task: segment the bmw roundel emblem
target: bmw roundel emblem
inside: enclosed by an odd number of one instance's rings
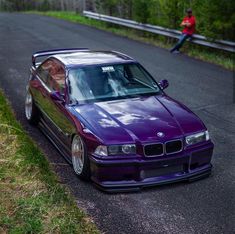
[[[162,138],[163,137],[166,135],[162,132],[158,132],[157,135],[157,136]]]

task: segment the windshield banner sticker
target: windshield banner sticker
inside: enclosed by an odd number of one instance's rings
[[[108,66],[106,67],[102,67],[102,71],[105,72],[114,72],[115,70],[113,66]]]

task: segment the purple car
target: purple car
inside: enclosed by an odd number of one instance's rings
[[[167,80],[163,80],[158,83],[139,63],[132,58],[119,52],[109,51],[93,51],[86,49],[66,49],[62,50],[44,51],[35,53],[32,58],[31,74],[28,84],[25,105],[25,115],[30,124],[38,125],[64,157],[71,163],[76,174],[81,178],[87,180],[91,179],[99,188],[108,191],[123,191],[139,189],[143,187],[180,181],[191,181],[208,176],[211,172],[211,159],[214,145],[210,139],[208,131],[204,124],[195,114],[182,104],[167,96],[163,91],[168,85]],[[47,57],[41,62],[35,61],[40,57]]]

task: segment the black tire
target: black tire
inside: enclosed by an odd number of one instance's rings
[[[87,181],[90,180],[90,162],[87,153],[87,149],[85,144],[81,137],[79,135],[75,135],[73,138],[71,148],[72,163],[74,171],[80,178]]]
[[[40,119],[40,113],[34,102],[32,95],[28,89],[27,91],[25,101],[25,116],[28,122],[32,125],[37,125]]]

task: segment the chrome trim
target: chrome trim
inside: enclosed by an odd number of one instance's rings
[[[165,153],[165,148],[163,143],[161,142],[154,142],[156,143],[145,144],[143,148],[144,148],[144,156],[147,157],[159,157],[164,155]],[[158,155],[147,156],[145,152],[145,147],[151,145],[156,145],[157,144],[161,144],[162,145],[163,153]]]
[[[184,147],[183,148],[183,143],[182,139],[174,139],[176,140],[171,140],[164,143],[164,153],[167,155],[169,155],[181,152],[182,151]],[[178,151],[173,152],[171,153],[167,153],[166,150],[166,144],[171,142],[175,142],[176,141],[180,141],[181,143],[181,149]]]

